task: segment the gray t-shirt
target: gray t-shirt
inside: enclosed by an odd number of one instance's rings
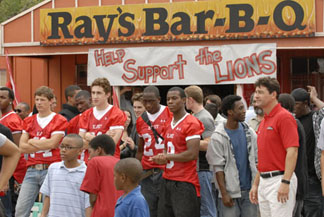
[[[4,135],[0,133],[0,147],[2,147],[6,141],[7,139]]]
[[[195,114],[192,114],[203,123],[205,129],[202,135],[203,140],[204,139],[210,137],[212,137],[211,136],[215,129],[214,120],[212,116],[206,109],[202,109],[202,110]]]
[[[202,135],[202,139],[204,139],[210,137],[211,137],[212,133],[214,132],[215,128],[214,120],[212,116],[206,109],[202,109],[202,110],[195,114],[192,114],[203,123],[205,129]],[[199,169],[200,171],[205,170],[203,171],[209,170],[209,165],[206,158],[206,152],[204,151],[199,151]]]

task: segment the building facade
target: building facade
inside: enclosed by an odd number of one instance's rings
[[[250,0],[239,1],[235,0],[227,1],[226,5],[219,5],[219,0],[207,1],[205,10],[202,1],[182,0],[46,0],[41,3],[2,23],[1,30],[0,85],[4,85],[8,78],[7,56],[21,101],[33,104],[33,93],[38,86],[46,85],[54,89],[58,100],[58,105],[64,104],[64,89],[71,84],[77,84],[87,89],[88,49],[109,49],[140,48],[145,49],[149,47],[223,46],[236,44],[245,45],[260,43],[276,43],[277,70],[276,75],[282,87],[282,92],[290,93],[293,88],[309,85],[316,86],[320,97],[324,98],[324,88],[321,84],[324,79],[324,19],[323,15],[324,7],[322,0],[296,0],[292,1],[276,0],[264,0],[257,4]],[[252,90],[251,85],[244,85],[245,94],[247,98]],[[210,28],[224,26],[223,32],[219,34]],[[140,12],[144,10],[143,22],[135,19]],[[173,15],[173,19],[169,18],[162,20],[165,11]],[[166,33],[162,33],[162,26],[166,23],[170,25]],[[266,14],[270,12],[269,16],[262,16],[262,19],[256,18],[257,13]],[[110,30],[109,25],[114,19],[118,21],[118,25],[113,23]],[[201,12],[195,12],[196,5],[201,8]],[[183,13],[179,13],[179,7],[186,8]],[[279,26],[286,27],[285,31],[280,32]],[[105,14],[101,13],[105,7],[109,11]],[[187,29],[186,19],[190,19]],[[235,89],[235,85],[227,87]],[[258,12],[262,6],[263,12]],[[254,14],[248,16],[249,11]]]

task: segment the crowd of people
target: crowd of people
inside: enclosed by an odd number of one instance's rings
[[[127,86],[121,90],[120,108],[111,104],[111,87],[107,78],[99,78],[93,81],[90,92],[75,85],[68,86],[65,91],[66,102],[59,113],[55,113],[56,98],[51,88],[44,86],[39,87],[34,93],[35,105],[32,112],[28,104],[22,102],[13,107],[14,92],[6,87],[0,88],[0,153],[1,157],[0,186],[1,199],[0,208],[0,217],[29,217],[35,201],[42,201],[43,207],[40,216],[81,217],[200,217],[290,217],[323,217],[323,201],[322,190],[324,182],[321,178],[324,173],[324,103],[319,99],[315,88],[311,86],[294,89],[290,94],[280,93],[280,84],[275,78],[264,77],[257,80],[255,84],[255,91],[251,96],[250,107],[246,109],[245,100],[236,95],[228,95],[222,99],[214,94],[204,97],[203,90],[198,86],[192,85],[185,88],[172,87],[168,90],[166,98],[167,105],[162,105],[159,89],[153,85],[131,92]]]

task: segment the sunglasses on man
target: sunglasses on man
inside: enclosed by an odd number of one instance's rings
[[[13,110],[17,113],[21,113],[23,111],[20,109],[15,109]]]

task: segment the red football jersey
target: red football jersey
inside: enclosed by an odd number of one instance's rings
[[[23,120],[24,122],[23,128],[25,133],[26,131],[29,135],[29,139],[49,139],[52,135],[57,134],[64,134],[68,124],[67,120],[62,115],[56,114],[52,117],[49,123],[43,128],[39,124],[37,118],[38,113],[34,115]],[[30,154],[27,161],[27,167],[37,164],[50,164],[56,162],[61,161],[59,148],[54,149],[38,151],[38,152]]]
[[[79,121],[81,116],[81,114],[79,114],[69,121],[67,131],[66,129],[66,134],[70,134],[74,133],[75,134],[79,134],[79,129],[80,129],[79,125]],[[87,164],[89,156],[88,150],[83,150],[82,154],[79,157],[79,159],[83,161]]]
[[[191,115],[187,114],[175,124],[171,123],[174,121],[169,122],[166,128],[164,135],[165,143],[167,146],[167,154],[178,154],[183,152],[187,150],[187,146],[186,144],[188,140],[197,138],[200,139],[203,132],[204,128],[203,124],[195,117]],[[162,176],[166,179],[191,183],[196,187],[197,196],[200,196],[200,188],[198,176],[197,171],[197,165],[196,160],[191,160],[193,161],[183,162],[169,161],[165,167],[165,171]]]
[[[122,111],[118,108],[115,106],[109,105],[109,108],[107,112],[98,120],[94,115],[94,109],[96,108],[91,108],[87,110],[83,113],[82,114],[79,121],[80,131],[81,132],[89,132],[94,134],[95,135],[100,135],[105,133],[109,130],[118,129],[124,129],[124,127],[126,120],[126,116],[123,111]],[[114,156],[118,158],[120,158],[120,151],[119,147],[120,139],[117,145],[116,143],[116,147]]]
[[[14,112],[15,111],[11,111],[6,114],[3,114],[2,118],[0,118],[0,123],[9,128],[12,133],[13,134],[22,133],[23,127],[23,122],[19,115]],[[22,183],[23,180],[26,172],[27,170],[26,161],[23,154],[22,153],[18,163],[13,175],[15,179],[18,183]]]
[[[164,143],[163,143],[161,138],[158,138],[159,142],[156,142],[155,139],[154,135],[151,129],[148,125],[142,118],[143,117],[139,117],[136,122],[136,129],[138,134],[144,141],[144,150],[142,158],[142,163],[143,169],[159,168],[163,169],[165,165],[159,165],[153,162],[154,161],[149,161],[149,158],[153,156],[163,152],[164,148]],[[170,112],[168,107],[164,106],[161,105],[161,107],[158,113],[153,115],[148,114],[148,116],[150,120],[152,125],[159,134],[161,135],[165,129],[166,125],[167,122],[171,119],[172,115],[172,113]]]
[[[81,114],[78,115],[73,118],[68,122],[68,126],[66,132],[68,134],[73,134],[71,133],[78,134],[79,134],[79,121]]]
[[[12,133],[13,134],[18,133],[22,133],[23,127],[23,122],[19,115],[14,112],[15,111],[11,111],[8,113],[3,115],[0,119],[0,123],[9,128]]]

